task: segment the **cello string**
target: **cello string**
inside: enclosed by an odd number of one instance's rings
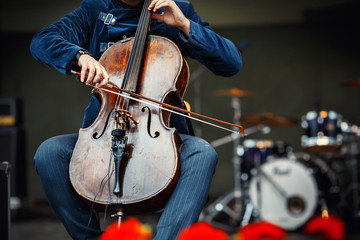
[[[151,12],[147,9],[151,2],[150,0],[146,0],[143,4],[143,6],[139,20],[138,26],[135,33],[135,38],[130,54],[126,68],[126,71],[124,76],[124,80],[122,84],[122,88],[132,91],[135,91],[137,85],[138,77],[139,72],[142,61],[142,57],[144,53],[144,48],[146,40],[148,33],[149,22],[151,18]],[[120,109],[126,111],[129,107],[129,98],[121,100],[120,100],[118,95],[115,107],[116,106],[120,106],[119,101],[121,101],[121,105]]]
[[[132,52],[134,52],[133,65],[132,69],[131,70],[131,77],[128,88],[135,92],[136,90],[138,80],[141,69],[141,66],[143,62],[143,57],[145,53],[148,34],[148,30],[151,17],[150,11],[148,9],[148,5],[149,7],[151,1],[150,0],[146,0],[143,5],[143,7],[135,37],[134,44]]]
[[[223,130],[238,134],[241,134],[237,131],[236,131],[220,126],[203,120],[181,113],[175,111],[161,106],[159,104],[157,105],[148,101],[141,100],[137,98],[129,96],[126,96],[122,93],[113,91],[108,89],[102,88],[101,89],[110,93],[116,94],[135,101],[161,109],[184,117],[189,118],[196,121],[212,126]]]

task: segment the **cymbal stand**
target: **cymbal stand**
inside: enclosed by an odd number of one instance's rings
[[[349,163],[351,171],[352,183],[350,186],[350,191],[352,191],[353,210],[353,214],[355,218],[356,218],[360,217],[359,204],[359,193],[358,172],[358,168],[357,161],[358,161],[357,157],[359,154],[358,144],[357,140],[354,141],[353,138],[350,142],[349,151]],[[356,140],[360,135],[360,133],[359,129],[357,133],[356,131]]]
[[[218,147],[233,141],[237,139],[242,137],[242,135],[234,133],[231,133],[231,134],[221,138],[215,140],[210,143],[214,148]],[[262,124],[260,124],[253,127],[246,128],[245,131],[246,135],[250,135],[257,132],[261,131],[264,134],[268,134],[270,131],[270,127]]]
[[[225,228],[232,227],[236,227],[236,230],[239,226],[243,226],[248,224],[252,215],[253,207],[252,203],[251,203],[247,193],[243,193],[242,189],[241,178],[241,158],[238,153],[238,148],[241,144],[241,140],[240,136],[229,135],[227,137],[220,139],[215,142],[216,146],[220,146],[220,143],[226,143],[233,140],[233,159],[232,159],[234,167],[234,188],[232,191],[216,200],[206,208],[200,218],[205,221],[211,222],[215,225],[220,225]],[[234,115],[233,119],[234,123],[239,124],[239,120],[241,116],[241,110],[240,99],[234,95],[232,98],[232,107],[234,110]],[[229,217],[229,222],[231,226],[225,225],[220,222],[216,222],[216,218],[221,211]]]

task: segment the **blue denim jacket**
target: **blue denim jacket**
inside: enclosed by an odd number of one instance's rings
[[[110,43],[116,42],[126,37],[133,37],[135,33],[141,11],[141,7],[127,7],[118,0],[83,0],[79,8],[68,14],[53,24],[39,31],[34,37],[31,43],[30,49],[35,59],[45,63],[53,67],[62,73],[68,75],[73,67],[73,61],[76,54],[81,48],[87,50],[92,54],[95,59],[99,59]],[[163,36],[172,40],[179,48],[184,58],[190,57],[199,61],[203,64],[215,74],[223,76],[231,76],[237,73],[240,69],[242,64],[241,55],[235,45],[229,40],[220,36],[210,29],[209,24],[201,19],[194,9],[190,2],[182,0],[176,0],[175,2],[190,21],[190,37],[186,38],[184,34],[175,27],[170,26],[158,20],[152,20],[150,28],[150,34]],[[83,126],[84,128],[90,126],[97,116],[101,106],[99,99],[94,94],[85,112]],[[171,121],[171,126],[175,126],[180,133],[191,134],[191,127],[185,118],[173,115]]]

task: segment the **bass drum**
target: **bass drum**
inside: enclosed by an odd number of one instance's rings
[[[320,202],[320,199],[327,201],[330,195],[333,195],[338,189],[335,176],[324,161],[319,158],[312,158],[307,154],[297,154],[292,158],[280,158],[263,164],[258,171],[258,174],[251,180],[249,190],[250,198],[254,206],[255,212],[259,214],[260,219],[271,222],[287,230],[295,230],[303,225],[308,219],[314,215]]]

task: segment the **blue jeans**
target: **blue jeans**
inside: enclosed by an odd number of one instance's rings
[[[35,167],[42,183],[43,189],[50,204],[63,223],[68,232],[73,239],[97,239],[102,232],[100,228],[99,221],[96,213],[91,210],[74,190],[69,180],[69,163],[73,149],[78,138],[78,134],[70,134],[53,137],[47,140],[40,145],[35,155],[34,160]],[[197,137],[180,134],[184,143],[182,147],[180,156],[181,164],[181,175],[176,187],[162,214],[158,224],[155,239],[160,240],[170,240],[175,239],[179,233],[184,227],[188,226],[197,221],[201,211],[207,199],[209,189],[212,177],[215,171],[217,160],[217,155],[214,149],[205,141]]]

